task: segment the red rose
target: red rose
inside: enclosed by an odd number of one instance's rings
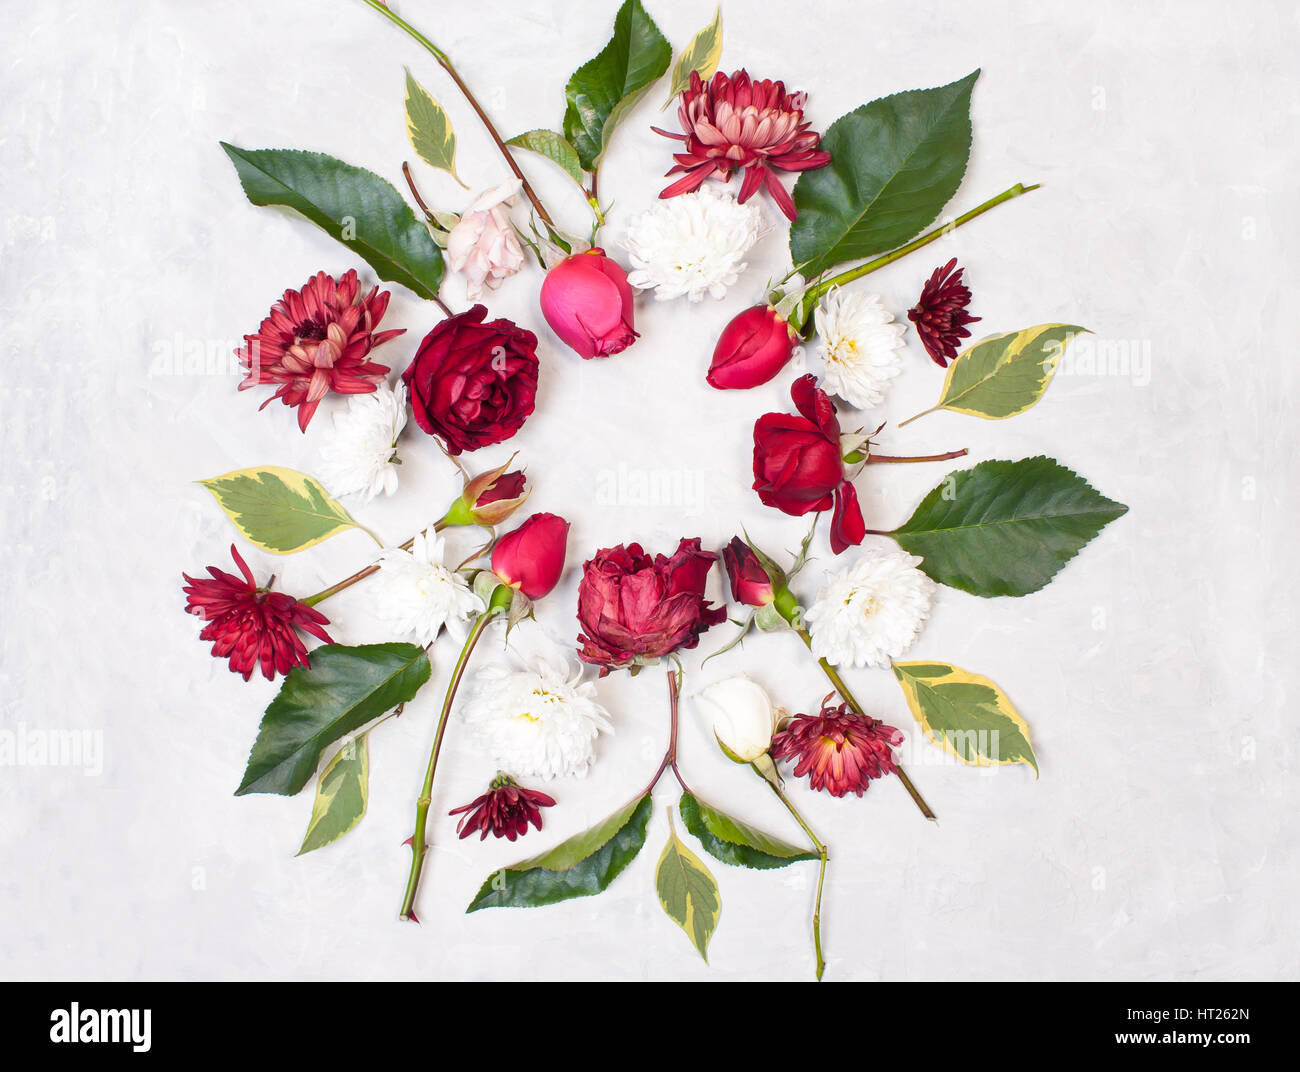
[[[695,648],[700,634],[726,618],[725,608],[712,606],[704,599],[704,589],[710,567],[718,556],[701,550],[701,539],[682,539],[672,557],[647,555],[638,543],[602,550],[586,563],[579,589],[578,619],[582,630],[578,637],[580,659],[601,667],[601,676],[641,660],[649,661],[683,648]]]
[[[553,514],[541,513],[530,516],[522,525],[497,541],[491,556],[491,569],[505,584],[520,591],[531,599],[538,599],[549,593],[558,582],[564,566],[569,522]]]
[[[737,536],[732,538],[721,554],[728,576],[733,597],[737,602],[754,607],[763,607],[773,602],[775,595],[772,581],[753,550],[742,538]]]
[[[724,329],[719,338],[706,379],[711,386],[720,389],[748,389],[768,382],[782,369],[792,356],[798,336],[784,319],[770,306],[755,306],[737,315]]]
[[[770,413],[762,415],[754,424],[754,486],[763,502],[793,516],[834,508],[830,546],[836,555],[865,538],[865,526],[854,488],[845,476],[840,450],[840,426],[830,398],[817,387],[816,378],[809,373],[793,383],[790,394],[800,415]]]
[[[534,334],[503,318],[485,323],[486,307],[479,305],[442,321],[424,338],[415,357],[402,376],[408,388],[416,423],[427,433],[439,436],[452,456],[511,438],[534,409],[539,365]]]

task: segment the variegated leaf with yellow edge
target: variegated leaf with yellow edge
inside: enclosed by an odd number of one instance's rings
[[[661,854],[656,871],[656,892],[661,905],[668,916],[681,927],[707,964],[708,958],[708,945],[720,917],[721,901],[717,884],[705,865],[681,840],[674,831],[671,807],[669,813],[670,837]]]
[[[316,479],[295,470],[282,467],[256,467],[236,471],[198,482],[212,493],[223,510],[245,538],[257,547],[274,554],[290,554],[310,547],[349,528],[362,528]]]
[[[964,763],[979,766],[991,766],[1021,763],[1031,766],[1037,776],[1038,768],[1027,725],[1001,689],[989,679],[949,664],[932,662],[899,662],[893,664],[893,669],[913,714],[930,740]]]
[[[661,110],[665,109],[675,101],[682,92],[690,86],[692,72],[698,72],[702,81],[707,82],[717,70],[722,48],[722,14],[719,6],[711,23],[695,35],[680,55],[673,69],[672,82],[668,99]]]

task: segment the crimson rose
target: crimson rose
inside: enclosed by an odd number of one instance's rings
[[[426,337],[402,377],[409,390],[415,420],[421,429],[442,439],[449,453],[455,455],[509,439],[534,410],[539,364],[536,355],[537,336],[504,318],[484,323],[487,310],[482,304],[443,320]]]

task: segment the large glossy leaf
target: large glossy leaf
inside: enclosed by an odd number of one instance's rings
[[[721,8],[717,7],[712,23],[697,33],[683,51],[674,66],[669,96],[664,108],[672,104],[678,95],[689,87],[692,73],[697,71],[703,81],[709,80],[716,71],[721,55],[723,37]]]
[[[672,48],[638,0],[625,0],[616,17],[613,37],[600,53],[581,67],[571,76],[565,91],[567,105],[563,125],[564,133],[577,152],[584,169],[591,171],[597,166],[614,128],[654,82],[664,74],[672,60]]]
[[[1075,336],[1088,330],[1074,325],[1046,324],[985,338],[963,350],[949,366],[937,409],[945,409],[990,419],[1004,419],[1023,412],[1037,403],[1052,379],[1064,350]]]
[[[686,829],[700,841],[706,851],[716,859],[727,864],[757,869],[771,869],[783,867],[795,862],[818,859],[818,853],[784,842],[717,809],[688,793],[684,793],[679,802],[679,811]]]
[[[720,918],[721,901],[717,883],[702,861],[680,840],[671,824],[671,809],[669,809],[670,825],[669,838],[661,854],[656,871],[656,891],[658,899],[666,914],[681,927],[706,963],[708,944]]]
[[[534,129],[510,139],[507,144],[529,150],[545,157],[557,165],[576,183],[581,187],[583,183],[583,172],[577,151],[561,134],[545,129]]]
[[[493,907],[531,907],[552,904],[578,897],[592,896],[602,892],[635,857],[644,845],[647,825],[653,805],[648,794],[633,801],[589,830],[568,839],[553,849],[495,873],[486,881],[468,907],[467,912]]]
[[[953,472],[924,498],[910,519],[891,534],[906,551],[924,558],[921,569],[936,581],[981,596],[1022,595],[1041,589],[1103,526],[1127,512],[1127,507],[1100,494],[1080,476],[1050,458],[1039,456],[1018,461],[986,461],[968,470]]]
[[[430,166],[448,172],[463,186],[465,185],[457,173],[455,167],[456,140],[449,117],[444,109],[413,77],[407,69],[405,105],[408,137],[417,154]]]
[[[298,792],[314,775],[323,752],[331,743],[356,730],[400,704],[410,701],[430,676],[431,666],[423,647],[405,643],[388,643],[352,647],[334,644],[313,649],[310,668],[296,667],[284,678],[280,691],[265,711],[238,794],[263,793],[290,795]]]
[[[281,467],[253,467],[198,482],[210,491],[222,509],[245,538],[258,547],[275,554],[287,554],[303,550],[349,528],[358,527],[354,519],[314,478],[295,470]]]
[[[943,87],[897,93],[868,103],[838,119],[827,129],[820,146],[833,157],[827,167],[802,173],[793,194],[798,215],[789,232],[793,264],[809,277],[838,264],[893,250],[914,237],[937,216],[959,186],[967,164],[971,141],[970,98],[979,70]]]
[[[930,740],[964,763],[979,766],[987,766],[1023,763],[1039,772],[1027,725],[1001,689],[987,678],[945,663],[903,662],[892,665],[913,714]]]
[[[368,792],[369,766],[368,732],[346,742],[320,773],[311,818],[298,856],[332,843],[356,826],[366,812]]]
[[[426,226],[417,220],[410,207],[390,183],[371,172],[323,154],[285,149],[245,150],[224,142],[220,144],[234,165],[247,198],[255,205],[280,205],[293,208],[364,259],[382,280],[400,283],[424,299],[435,298],[443,276],[443,259]]]

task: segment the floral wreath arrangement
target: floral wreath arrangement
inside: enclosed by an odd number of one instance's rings
[[[878,406],[902,364],[905,329],[874,295],[847,286],[1035,187],[1016,185],[928,232],[962,181],[971,148],[970,98],[978,71],[942,87],[891,94],[853,109],[819,134],[805,114],[806,95],[776,81],[720,72],[721,12],[677,56],[638,0],[622,3],[610,42],[568,80],[561,131],[535,130],[504,140],[445,53],[380,0],[363,1],[426,48],[487,129],[513,176],[457,214],[428,207],[407,164],[401,166],[417,210],[379,175],[315,152],[223,146],[251,203],[288,207],[334,236],[378,275],[437,305],[442,313],[394,384],[379,357],[405,329],[380,329],[390,296],[349,270],[337,279],[323,271],[280,299],[237,354],[245,375],[239,390],[270,386],[304,432],[328,393],[347,395],[313,477],[284,467],[250,467],[202,482],[247,542],[277,556],[295,553],[353,527],[373,536],[381,551],[361,570],[316,594],[297,598],[260,581],[232,545],[237,574],[215,567],[186,582],[187,610],[206,621],[200,635],[236,674],[284,679],[263,717],[238,793],[296,794],[315,779],[315,800],[301,852],[313,851],[347,834],[365,814],[369,774],[368,736],[432,679],[430,652],[444,628],[462,633],[414,809],[410,871],[399,917],[412,921],[429,845],[433,782],[459,687],[479,638],[499,619],[509,634],[559,582],[567,559],[568,521],[540,512],[498,538],[495,531],[522,507],[531,489],[512,461],[471,477],[460,456],[512,439],[533,411],[541,367],[536,334],[477,305],[455,314],[438,295],[447,266],[464,277],[474,302],[518,273],[530,253],[545,270],[539,307],[555,336],[584,359],[611,358],[636,345],[634,287],[663,300],[721,298],[746,269],[745,254],[764,228],[757,200],[766,196],[789,221],[790,272],[722,330],[705,377],[712,389],[743,390],[773,380],[806,338],[819,337],[825,373],[794,380],[791,413],[762,413],[753,427],[753,486],[761,502],[796,518],[831,511],[829,542],[836,556],[876,534],[898,546],[864,549],[805,605],[792,589],[814,534],[784,566],[740,533],[718,554],[685,537],[671,554],[651,554],[635,542],[597,550],[582,564],[576,658],[482,668],[458,719],[500,770],[477,799],[452,810],[460,837],[525,837],[556,799],[521,781],[584,774],[612,720],[582,666],[634,673],[692,647],[727,615],[704,596],[708,573],[721,557],[734,601],[748,610],[729,651],[751,630],[794,632],[828,678],[829,695],[791,716],[744,675],[710,684],[694,698],[724,753],[760,776],[808,837],[793,845],[711,805],[685,783],[676,755],[682,666],[668,670],[668,747],[656,771],[625,805],[591,829],[488,877],[467,910],[545,905],[603,892],[645,845],[655,785],[670,771],[682,790],[654,876],[658,900],[704,958],[722,911],[718,882],[682,832],[719,863],[761,870],[815,861],[819,869],[811,926],[817,978],[825,969],[819,920],[829,852],[788,793],[780,765],[815,791],[862,797],[872,780],[897,777],[927,819],[935,816],[896,758],[903,734],[863,709],[840,674],[845,667],[890,669],[925,737],[966,765],[1037,764],[1027,724],[993,681],[949,663],[897,661],[919,634],[939,585],[988,598],[1037,592],[1106,524],[1126,511],[1054,459],[990,460],[948,474],[894,530],[867,529],[852,479],[868,465],[957,459],[965,450],[914,458],[877,453],[873,433],[843,431],[831,395],[859,409]],[[932,272],[906,318],[945,379],[934,409],[1004,420],[1036,404],[1079,327],[1055,322],[993,335],[959,349],[974,324],[964,270],[952,259]],[[670,68],[679,129],[654,129],[678,143],[660,201],[628,224],[629,273],[596,243],[606,218],[597,179],[616,127]],[[463,492],[439,519],[399,547],[387,547],[339,502],[396,492],[399,442],[410,416],[464,474]],[[405,105],[410,144],[425,163],[455,176],[455,138],[447,112],[407,71]],[[322,602],[370,576],[375,608],[400,640],[356,646],[332,643]],[[574,180],[593,218],[587,238],[563,231],[532,189],[515,156],[542,155]],[[450,563],[441,533],[452,526],[482,526],[490,538],[468,561]],[[524,223],[511,213],[521,192],[531,208]]]

